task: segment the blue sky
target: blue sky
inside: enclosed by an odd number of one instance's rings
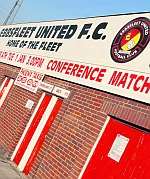
[[[137,12],[141,12],[150,11],[150,0],[71,0],[24,0],[24,1],[17,15],[14,20],[14,23],[27,22],[33,22],[44,21],[60,19],[68,19],[84,17],[96,16],[107,15],[123,13]],[[7,16],[9,12],[11,7],[13,6],[16,1],[17,0],[0,0],[0,23],[2,24]]]

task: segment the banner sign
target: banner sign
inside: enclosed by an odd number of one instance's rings
[[[30,91],[34,93],[36,93],[39,86],[44,76],[43,74],[33,71],[25,69],[22,68],[19,73],[14,83],[16,85]]]
[[[150,13],[141,13],[137,14],[129,14],[116,16],[98,17],[82,19],[57,21],[34,23],[0,26],[0,62],[35,71],[58,78],[73,82],[104,91],[123,96],[143,102],[150,103],[150,42]]]
[[[63,98],[68,98],[70,94],[70,91],[59,87],[55,86],[52,92],[54,94]]]
[[[44,82],[41,82],[39,86],[39,88],[50,93],[51,93],[54,87],[55,86]]]

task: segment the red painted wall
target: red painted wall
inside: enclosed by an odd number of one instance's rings
[[[61,108],[52,126],[49,130],[47,137],[36,159],[29,175],[35,179],[68,178],[76,179],[78,176],[93,145],[103,125],[108,113],[114,116],[134,123],[146,128],[150,129],[150,106],[148,105],[104,92],[92,89],[50,77],[45,77],[44,81],[66,89],[71,91],[71,94],[69,98],[64,100]],[[35,94],[20,88],[21,87],[14,86],[11,90],[4,103],[4,104],[0,110],[0,149],[6,157],[10,158],[19,139],[41,95],[42,91],[39,91]],[[3,64],[0,64],[0,85],[5,75],[15,78],[20,69]],[[32,110],[26,109],[25,105],[28,99],[34,100],[35,104]]]

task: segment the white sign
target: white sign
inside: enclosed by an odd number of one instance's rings
[[[34,104],[34,102],[32,100],[28,99],[26,105],[24,106],[28,109],[32,109],[32,108]]]
[[[50,93],[51,93],[54,87],[54,85],[51,85],[47,83],[43,82],[41,82],[39,86],[39,88]]]
[[[33,71],[25,69],[22,68],[19,73],[14,83],[16,85],[32,92],[36,93],[39,86],[44,76],[43,74]]]
[[[150,66],[149,57],[150,51],[150,13],[141,13],[137,14],[129,14],[116,16],[100,17],[82,19],[58,21],[35,23],[22,24],[14,25],[0,26],[0,62],[24,68],[65,80],[108,92],[144,102],[150,103]]]
[[[109,157],[114,160],[118,162],[119,162],[128,144],[129,140],[130,139],[126,137],[119,134],[117,134],[117,135],[110,150],[108,154],[108,158]]]
[[[67,90],[59,87],[55,86],[52,92],[54,94],[63,98],[68,98],[70,94],[70,91]]]

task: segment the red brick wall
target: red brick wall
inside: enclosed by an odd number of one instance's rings
[[[0,109],[0,149],[4,152],[6,157],[10,157],[15,148],[16,144],[20,138],[33,110],[31,111],[25,108],[25,105],[28,99],[35,101],[35,106],[39,99],[39,94],[36,95],[32,93],[21,88],[17,87],[13,85],[5,101]],[[19,69],[17,69],[4,65],[0,65],[0,75],[1,83],[5,78],[5,76],[8,76],[12,78],[15,78]]]
[[[57,178],[64,179],[68,178],[75,179],[77,178],[94,143],[103,125],[108,114],[131,122],[144,127],[150,129],[150,106],[148,105],[104,92],[92,89],[71,83],[49,77],[45,77],[45,82],[70,90],[71,94],[69,98],[64,100],[61,109],[47,135],[44,143],[35,161],[29,174],[33,179],[53,179]],[[36,105],[41,94],[40,90],[36,95],[26,91],[18,87],[14,86],[1,110],[2,114],[0,117],[0,146],[8,156],[11,156],[15,146],[21,135],[23,130],[33,111],[28,110],[24,108],[27,99],[32,99]],[[0,65],[0,80],[5,75],[15,76],[17,73],[16,69],[5,65]],[[21,112],[24,115],[20,115]]]

